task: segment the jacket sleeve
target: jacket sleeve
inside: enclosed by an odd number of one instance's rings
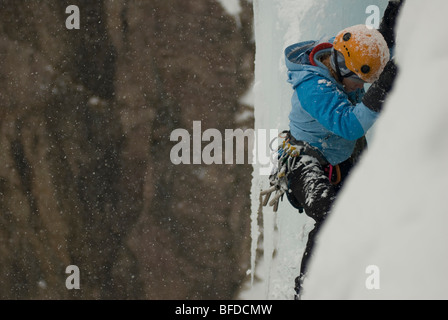
[[[387,43],[388,47],[391,48],[395,46],[395,29],[398,15],[403,4],[406,0],[390,0],[386,9],[378,31],[382,34]]]
[[[362,102],[354,106],[348,99],[347,95],[338,88],[336,84],[322,77],[314,77],[303,82],[295,89],[302,108],[328,130],[337,135],[347,140],[355,140],[365,135],[367,131],[373,124],[378,117],[378,113],[367,108]]]

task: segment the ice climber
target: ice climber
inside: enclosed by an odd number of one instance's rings
[[[302,283],[306,274],[308,261],[311,255],[316,236],[329,213],[336,196],[340,190],[350,171],[366,146],[365,134],[376,120],[393,85],[398,70],[390,54],[395,42],[394,28],[398,13],[403,1],[390,1],[384,15],[378,30],[362,25],[347,27],[327,42],[306,41],[289,46],[285,51],[288,80],[294,90],[292,98],[292,109],[289,116],[289,130],[284,132],[284,141],[279,148],[278,168],[270,177],[271,188],[262,194],[266,195],[263,205],[267,204],[271,193],[275,192],[275,198],[269,203],[277,210],[278,200],[284,193],[292,205],[315,220],[314,229],[309,233],[306,247],[302,260],[300,273],[295,282],[296,299],[300,297]],[[363,90],[366,83],[372,84],[367,91]]]

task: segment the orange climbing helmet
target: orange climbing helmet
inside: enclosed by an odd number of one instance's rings
[[[385,40],[380,32],[373,28],[369,28],[365,25],[356,25],[345,29],[338,33],[333,43],[333,57],[332,66],[335,66],[337,72],[341,63],[345,63],[346,67],[353,73],[366,82],[371,83],[378,79],[390,57],[389,49]],[[340,75],[346,77],[349,75]]]

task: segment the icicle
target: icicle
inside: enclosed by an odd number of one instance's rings
[[[258,216],[262,214],[262,209],[263,207],[261,201],[261,195],[260,197],[260,204],[258,208],[258,211],[253,210],[251,214],[251,267],[250,271],[251,277],[251,286],[253,286],[254,278],[255,274],[256,260],[258,244],[258,241],[260,234],[258,223]]]

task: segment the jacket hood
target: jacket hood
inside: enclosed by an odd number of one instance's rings
[[[313,66],[310,61],[309,56],[312,50],[318,43],[317,41],[306,41],[291,45],[285,49],[285,61],[288,72],[288,82],[295,88],[302,82],[309,79],[311,77],[318,75],[338,84],[342,89],[342,87],[332,76],[329,70],[319,61],[314,60],[317,66]],[[321,52],[330,52],[331,49],[326,49]]]

